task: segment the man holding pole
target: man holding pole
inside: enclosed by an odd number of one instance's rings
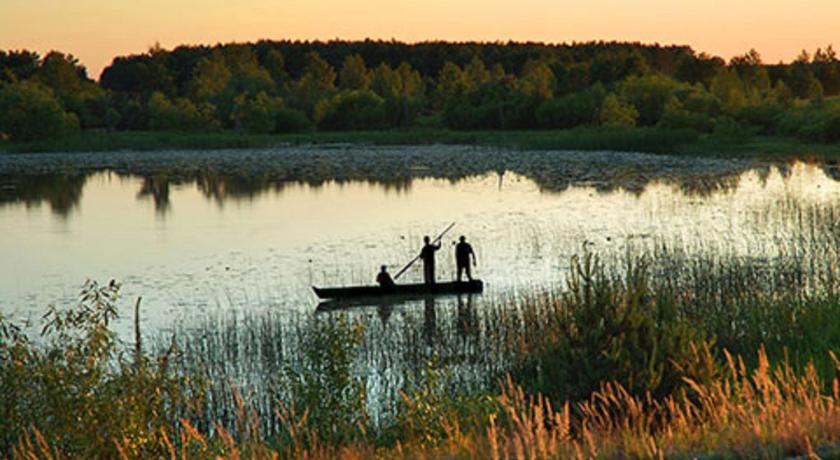
[[[435,266],[434,253],[442,247],[440,241],[443,237],[456,224],[453,222],[437,236],[434,241],[430,241],[429,235],[424,237],[424,246],[420,253],[398,272],[393,279],[396,280],[404,273],[419,259],[423,259],[424,263],[424,280],[425,284],[430,285],[435,284]]]
[[[431,285],[435,284],[435,252],[441,248],[441,243],[438,241],[437,245],[431,244],[429,236],[424,236],[424,246],[421,251],[419,257],[423,260],[424,284]]]

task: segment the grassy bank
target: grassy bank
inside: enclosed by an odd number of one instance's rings
[[[692,155],[703,156],[765,158],[807,157],[832,159],[840,157],[840,144],[805,143],[793,138],[758,136],[745,138],[719,135],[699,135],[691,131],[650,128],[611,129],[603,128],[580,128],[565,130],[505,131],[462,131],[417,128],[402,130],[327,132],[268,135],[242,134],[231,132],[118,132],[112,133],[88,132],[57,140],[48,140],[25,143],[0,142],[0,152],[79,152],[125,150],[208,149],[268,148],[284,145],[347,143],[381,145],[413,145],[446,144],[493,146],[518,149],[537,149],[610,150]]]

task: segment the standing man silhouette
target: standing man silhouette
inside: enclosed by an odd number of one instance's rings
[[[421,251],[420,257],[423,261],[424,269],[424,284],[431,285],[435,284],[435,252],[441,248],[441,244],[440,242],[436,245],[430,244],[430,236],[424,236],[424,246]]]
[[[465,272],[468,280],[472,282],[470,259],[471,257],[473,266],[477,264],[475,254],[471,245],[465,241],[465,236],[461,235],[459,239],[459,243],[456,244],[455,251],[457,271],[457,280],[459,283],[462,279],[462,272]]]

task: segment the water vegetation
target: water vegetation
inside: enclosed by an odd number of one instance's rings
[[[702,196],[735,186],[740,176],[749,171],[755,171],[763,177],[775,169],[785,174],[794,164],[781,163],[770,166],[753,161],[733,161],[718,159],[695,159],[609,152],[554,152],[454,146],[363,146],[351,145],[288,146],[280,149],[148,152],[140,156],[114,152],[89,153],[73,155],[53,154],[0,156],[0,206],[17,203],[33,206],[44,202],[58,215],[65,216],[78,205],[85,185],[95,176],[104,174],[127,178],[139,176],[142,180],[137,193],[137,199],[153,198],[157,210],[166,210],[170,203],[170,188],[184,185],[195,186],[207,199],[218,201],[250,199],[260,194],[302,184],[313,188],[335,183],[367,182],[389,189],[409,189],[415,180],[444,179],[453,182],[493,174],[503,181],[508,177],[523,176],[536,182],[544,192],[560,192],[576,185],[595,186],[599,192],[626,190],[640,195],[650,183],[661,182],[674,185],[687,195]],[[829,177],[838,177],[833,163],[819,163]],[[445,162],[447,168],[434,166]]]
[[[521,150],[604,150],[657,153],[681,156],[774,160],[807,159],[821,161],[834,161],[840,156],[840,148],[836,144],[815,142],[792,137],[761,135],[733,136],[726,134],[701,134],[691,130],[669,130],[658,128],[618,128],[580,127],[563,130],[457,131],[440,128],[414,128],[371,131],[319,132],[279,134],[257,134],[226,131],[203,133],[176,131],[83,132],[57,139],[45,139],[28,142],[0,141],[0,153],[143,151],[230,149],[273,149],[307,145],[412,146],[455,145],[492,147]]]
[[[75,308],[49,310],[40,333],[0,320],[0,401],[3,453],[14,458],[155,458],[336,458],[650,458],[831,456],[840,440],[838,268],[840,256],[824,247],[837,247],[838,212],[834,206],[815,207],[791,203],[762,217],[783,220],[793,232],[784,235],[789,243],[771,259],[688,251],[662,243],[606,258],[584,250],[571,260],[566,285],[517,292],[483,303],[480,310],[463,303],[450,321],[405,321],[397,327],[368,314],[340,313],[279,318],[275,313],[224,316],[180,329],[155,341],[120,341],[107,327],[120,305],[118,283],[86,285]]]

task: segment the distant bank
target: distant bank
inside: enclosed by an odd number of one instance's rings
[[[737,132],[725,133],[699,134],[690,130],[671,130],[653,127],[617,128],[584,127],[564,130],[470,131],[413,128],[409,129],[366,131],[317,132],[286,134],[255,134],[220,131],[207,133],[167,131],[85,132],[58,139],[27,142],[0,141],[0,153],[78,152],[126,150],[139,151],[185,149],[229,149],[268,148],[289,145],[314,144],[426,145],[435,144],[491,146],[504,148],[536,150],[610,150],[682,155],[771,159],[799,158],[824,160],[840,158],[840,144],[813,143],[790,137],[758,135]]]

